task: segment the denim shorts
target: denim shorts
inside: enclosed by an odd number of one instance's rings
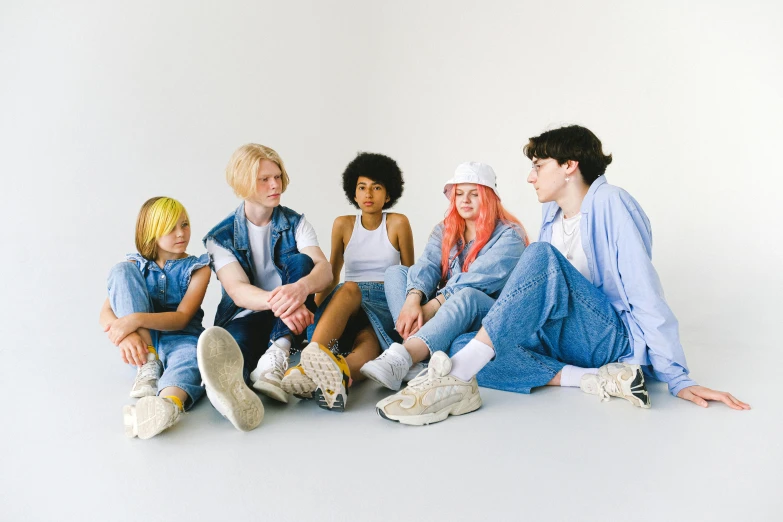
[[[381,350],[386,350],[392,342],[402,342],[401,338],[394,328],[394,322],[386,300],[384,284],[380,282],[356,282],[362,294],[361,308],[374,331],[379,342]],[[340,283],[324,301],[318,309],[315,315],[314,324],[308,328],[308,337],[311,338],[320,317],[336,291],[344,285]],[[362,328],[366,323],[362,324],[361,319],[357,319],[358,323],[347,325],[343,338],[355,336],[358,330]],[[345,353],[350,351],[351,342],[340,348],[340,353]]]

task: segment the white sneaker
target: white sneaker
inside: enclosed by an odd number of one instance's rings
[[[137,369],[137,373],[131,390],[129,394],[131,398],[140,398],[148,396],[157,396],[158,381],[163,372],[163,367],[161,361],[157,358],[156,354],[150,352],[146,363]]]
[[[366,377],[382,385],[391,390],[395,391],[400,389],[403,379],[408,373],[411,367],[403,356],[389,349],[387,349],[377,358],[364,364],[360,369],[360,373]]]
[[[210,327],[203,332],[199,338],[197,348],[198,365],[210,403],[240,431],[249,431],[254,429],[263,421],[264,409],[260,399],[245,383],[243,376],[243,357],[240,349],[233,337],[225,329],[218,327]]]
[[[123,413],[126,437],[137,437],[141,439],[148,439],[177,423],[182,413],[178,406],[170,399],[157,396],[142,397],[136,405],[124,406]]]
[[[288,354],[273,343],[260,359],[256,368],[250,375],[250,379],[253,383],[253,387],[268,396],[283,403],[288,403],[288,395],[282,388],[282,380],[288,367]]]
[[[451,361],[444,352],[435,352],[432,356],[427,371],[411,381],[407,387],[398,393],[380,401],[376,406],[377,413],[383,418],[410,425],[425,425],[443,421],[450,415],[461,415],[477,410],[482,404],[475,376],[468,383],[450,375]]]
[[[649,394],[646,388],[643,372],[640,366],[621,363],[611,363],[600,368],[598,374],[586,374],[581,377],[580,386],[583,392],[599,396],[602,402],[608,401],[610,396],[624,398],[636,406],[643,408],[650,408],[650,401]]]

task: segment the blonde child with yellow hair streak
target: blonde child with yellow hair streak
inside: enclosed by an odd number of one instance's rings
[[[137,375],[129,396],[140,399],[135,406],[124,406],[125,435],[144,439],[151,438],[176,423],[185,409],[189,409],[204,393],[196,356],[198,336],[203,332],[201,306],[210,279],[209,260],[207,254],[197,257],[186,253],[191,234],[188,213],[179,201],[167,197],[154,197],[144,203],[137,218],[135,242],[138,252],[126,256],[127,260],[116,265],[111,269],[108,280],[108,295],[100,314],[100,323],[112,343],[119,347],[123,362],[137,366]]]

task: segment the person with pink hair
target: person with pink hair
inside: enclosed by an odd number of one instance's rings
[[[403,343],[393,343],[380,356],[364,365],[360,370],[363,375],[392,390],[398,390],[409,371],[438,351],[447,351],[459,335],[476,330],[502,290],[529,241],[522,223],[503,207],[496,186],[496,174],[488,164],[471,162],[460,164],[443,190],[450,203],[444,220],[435,227],[420,259],[410,268],[399,265],[389,267],[385,273],[385,291],[390,310]]]

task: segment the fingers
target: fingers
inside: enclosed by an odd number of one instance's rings
[[[103,328],[104,333],[105,332],[108,332],[111,327],[111,323],[107,323]]]
[[[727,394],[730,399],[738,406],[743,410],[750,410],[751,406],[750,405],[739,400],[730,394]]]

